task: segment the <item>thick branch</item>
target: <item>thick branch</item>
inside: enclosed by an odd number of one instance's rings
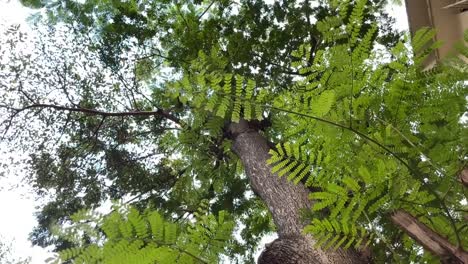
[[[89,115],[98,115],[104,117],[114,117],[135,116],[159,116],[167,119],[172,121],[177,124],[182,125],[182,121],[177,117],[162,109],[158,108],[153,111],[138,111],[116,112],[108,112],[99,110],[84,108],[63,106],[51,104],[33,104],[19,109],[13,108],[10,109],[20,112],[31,109],[38,108],[49,108],[60,111],[78,112],[83,113]]]
[[[468,252],[451,244],[448,240],[432,230],[422,223],[416,218],[403,210],[398,210],[391,215],[391,220],[403,230],[411,237],[417,241],[421,245],[432,253],[440,257],[443,263],[468,263]]]

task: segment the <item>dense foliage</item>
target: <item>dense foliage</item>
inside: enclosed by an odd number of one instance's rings
[[[315,217],[305,231],[313,233],[323,247],[356,246],[372,243],[385,245],[390,252],[403,250],[410,255],[393,254],[393,260],[404,262],[409,260],[421,263],[429,260],[431,256],[420,256],[418,246],[392,230],[389,216],[390,212],[400,209],[410,212],[431,228],[459,246],[467,246],[468,240],[465,231],[466,190],[458,180],[459,173],[466,166],[467,126],[460,120],[466,111],[466,67],[453,67],[442,65],[430,72],[421,72],[423,60],[437,44],[426,46],[428,40],[432,39],[434,32],[428,29],[421,30],[413,37],[410,50],[401,42],[391,49],[392,59],[383,64],[378,54],[369,53],[370,37],[375,32],[372,28],[358,44],[352,34],[352,26],[348,25],[351,30],[340,36],[335,32],[322,32],[330,38],[349,38],[349,42],[344,45],[336,45],[325,52],[316,52],[313,66],[304,65],[303,59],[311,55],[301,52],[295,53],[299,60],[298,70],[309,73],[304,82],[298,82],[298,92],[281,95],[272,105],[277,109],[287,111],[286,120],[280,123],[295,128],[289,130],[283,144],[279,144],[272,152],[273,170],[295,182],[305,180],[305,185],[320,188],[318,192],[311,193],[310,198],[317,201],[311,210],[325,212],[325,217]],[[318,81],[310,83],[307,78],[313,79],[317,74],[323,75]],[[409,57],[411,50],[416,53],[416,57]]]
[[[220,211],[217,219],[212,215],[207,215],[208,202],[204,201],[194,214],[194,218],[189,223],[166,222],[158,211],[146,211],[141,215],[137,209],[130,207],[123,207],[116,205],[111,213],[105,216],[87,211],[80,211],[71,216],[73,222],[65,228],[58,227],[57,234],[79,246],[62,250],[56,262],[73,259],[74,263],[133,263],[137,264],[144,263],[218,263],[221,255],[225,250],[232,232],[233,222],[228,219],[225,211]]]
[[[412,261],[420,263],[435,261],[429,254],[421,254],[421,247],[392,224],[389,216],[393,211],[403,209],[459,247],[466,247],[466,191],[456,178],[466,165],[467,127],[461,119],[466,110],[466,66],[455,58],[427,72],[421,71],[425,56],[439,44],[425,45],[434,36],[431,30],[423,29],[410,41],[393,34],[387,16],[380,13],[385,1],[282,1],[269,4],[258,1],[180,2],[60,1],[24,1],[35,7],[45,6],[49,26],[36,38],[37,51],[28,54],[21,48],[26,39],[18,28],[10,28],[1,51],[5,58],[0,67],[1,84],[7,92],[1,94],[4,136],[12,144],[31,152],[29,180],[40,194],[52,198],[38,216],[39,226],[32,235],[33,242],[40,245],[56,244],[65,259],[99,259],[114,255],[112,249],[121,246],[119,253],[136,259],[154,249],[195,262],[216,262],[222,254],[243,262],[253,261],[253,253],[261,236],[274,229],[264,204],[249,188],[249,183],[238,157],[231,151],[232,137],[227,128],[230,123],[248,119],[272,144],[270,164],[274,173],[311,188],[310,198],[316,202],[303,216],[311,223],[304,229],[318,239],[317,246],[330,247],[370,246],[375,262]],[[85,208],[96,208],[109,199],[124,199],[133,205],[128,213],[116,211],[107,216],[84,215],[69,217]],[[158,235],[166,224],[158,224],[156,230],[150,228],[154,216],[174,227],[167,246]],[[225,210],[237,224],[241,239],[231,239],[231,221],[223,226]],[[83,240],[70,239],[69,221],[85,221],[71,234],[87,234]],[[218,247],[207,251],[211,241],[203,235],[222,233]],[[52,234],[50,226],[57,223],[64,225],[65,235]],[[189,218],[205,200],[210,201],[203,212]],[[108,226],[118,227],[118,232],[108,232]]]
[[[382,244],[385,251],[391,251],[393,260],[423,262],[431,260],[431,255],[422,256],[419,252],[420,245],[411,243],[390,227],[389,213],[398,209],[404,209],[419,217],[422,222],[458,246],[468,245],[468,238],[463,231],[466,227],[465,218],[466,191],[457,179],[466,162],[467,126],[461,119],[466,110],[466,66],[457,58],[429,72],[421,72],[425,57],[441,43],[426,45],[435,33],[428,29],[422,29],[414,37],[410,46],[401,42],[391,49],[391,57],[388,62],[382,62],[382,55],[371,50],[373,36],[377,27],[372,25],[358,41],[358,36],[365,1],[358,2],[351,14],[351,19],[343,30],[341,17],[329,17],[318,23],[322,38],[329,48],[316,50],[314,54],[307,43],[291,54],[297,59],[292,65],[303,77],[294,82],[292,89],[272,95],[256,85],[252,79],[245,80],[239,75],[233,83],[229,74],[222,78],[215,69],[205,74],[206,64],[192,82],[186,77],[168,91],[179,96],[180,101],[196,109],[197,115],[206,116],[203,111],[238,122],[240,118],[262,120],[265,113],[272,117],[274,128],[284,131],[276,141],[284,141],[271,150],[272,171],[281,176],[285,175],[296,184],[301,182],[317,191],[310,194],[310,198],[316,201],[311,211],[321,211],[325,214],[312,214],[312,222],[304,231],[313,233],[319,245],[329,248]],[[211,61],[203,55],[199,54],[200,61]],[[466,54],[467,48],[460,45],[460,51]],[[382,251],[382,261],[389,261]],[[219,55],[213,54],[210,58],[215,61]],[[409,254],[398,255],[400,250]]]

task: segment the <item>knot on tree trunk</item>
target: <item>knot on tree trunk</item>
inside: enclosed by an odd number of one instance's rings
[[[310,250],[311,246],[302,236],[296,236],[298,237],[279,238],[270,243],[266,245],[264,250],[259,257],[258,264],[287,264],[291,263],[298,264],[307,264],[322,263],[316,255],[312,254]]]

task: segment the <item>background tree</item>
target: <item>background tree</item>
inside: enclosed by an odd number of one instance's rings
[[[39,139],[21,147],[33,147],[31,180],[41,194],[54,189],[54,198],[39,215],[40,226],[33,235],[33,240],[40,244],[54,243],[63,248],[71,246],[63,241],[50,240],[49,225],[58,221],[65,224],[71,214],[84,207],[95,207],[107,199],[131,197],[136,208],[158,208],[169,218],[181,218],[193,212],[203,198],[212,201],[210,210],[215,215],[222,209],[228,210],[236,220],[247,226],[242,233],[245,243],[238,242],[230,247],[229,255],[243,254],[248,258],[262,234],[270,229],[270,216],[265,214],[264,203],[271,213],[280,238],[262,254],[262,261],[281,260],[278,252],[290,256],[292,250],[303,262],[344,263],[364,262],[366,258],[351,250],[328,251],[310,248],[312,244],[361,246],[361,241],[371,242],[374,258],[397,258],[420,257],[417,246],[410,242],[403,247],[397,232],[385,215],[393,209],[403,208],[399,200],[406,195],[414,195],[410,201],[423,199],[431,188],[440,188],[453,173],[463,167],[466,143],[461,136],[466,127],[458,122],[465,109],[466,88],[460,82],[463,69],[453,68],[437,76],[419,76],[418,58],[411,59],[401,43],[394,48],[390,64],[379,61],[383,56],[371,51],[376,41],[391,47],[394,41],[386,23],[371,23],[386,18],[378,12],[384,3],[320,1],[318,6],[310,3],[281,2],[270,5],[259,2],[164,3],[100,2],[46,3],[50,23],[65,22],[49,29],[48,35],[61,37],[42,40],[40,54],[28,55],[13,52],[12,64],[3,67],[3,85],[9,93],[2,95],[7,115],[4,125],[5,137]],[[464,229],[460,204],[464,192],[451,182],[443,199],[438,199],[430,208],[443,208],[445,212],[428,210],[427,205],[403,207],[411,212],[428,216],[439,215],[440,232],[456,240],[456,245],[461,248],[466,241],[457,234]],[[438,106],[435,101],[457,106],[445,111],[442,120],[450,120],[450,126],[442,125],[453,133],[442,140],[432,138],[439,126],[421,126],[427,122],[436,122],[428,109]],[[442,168],[414,173],[423,155],[434,147],[440,151]],[[424,111],[414,111],[400,102],[402,96],[427,107]],[[38,121],[34,130],[20,129],[27,123],[17,117],[35,115]],[[344,235],[322,217],[340,218],[340,228],[350,227],[352,232]],[[22,35],[12,28],[7,43],[13,48],[21,42]],[[367,219],[380,236],[375,240],[365,228],[355,232]],[[294,185],[274,176],[275,172],[305,184]],[[348,216],[335,213],[340,207],[359,212]],[[303,235],[302,230],[311,218],[315,219],[307,229],[315,238]],[[414,47],[415,51],[431,35],[426,32]],[[417,99],[428,85],[436,87],[424,97]],[[402,137],[383,142],[393,130]],[[273,170],[266,165],[271,147]],[[403,182],[409,177],[417,177],[404,186],[394,184]],[[310,187],[314,192],[315,206],[309,199]],[[311,208],[321,213],[307,214],[303,209]],[[362,188],[376,191],[357,195]],[[366,207],[375,201],[379,210]],[[417,143],[428,148],[422,152],[417,149]],[[447,232],[447,221],[452,223],[452,231]],[[413,188],[416,181],[423,187]],[[379,166],[370,168],[374,160]],[[250,182],[254,196],[247,187]],[[12,130],[24,133],[12,135]]]
[[[12,257],[12,250],[11,243],[7,242],[7,241],[3,236],[1,240],[0,238],[0,259],[1,263],[10,264],[29,264],[31,260],[29,256],[29,258],[21,258],[17,259]]]

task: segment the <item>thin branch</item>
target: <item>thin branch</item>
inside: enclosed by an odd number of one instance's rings
[[[349,47],[350,51],[350,55],[351,71],[351,89],[350,98],[349,115],[350,115],[349,120],[349,127],[352,128],[352,124],[353,106],[354,88],[354,71],[353,58],[353,54],[351,48],[352,47]]]
[[[133,158],[132,159],[124,160],[124,162],[131,163],[129,162],[134,162],[146,159],[157,155],[161,155],[161,153],[154,152],[146,155]]]
[[[208,264],[209,262],[189,252],[175,245],[172,245],[172,247],[184,254],[188,255],[193,258],[205,264]]]
[[[410,164],[407,163],[395,153],[387,147],[376,140],[368,136],[363,133],[345,125],[340,124],[338,123],[314,116],[294,111],[280,108],[272,106],[265,105],[265,107],[270,109],[288,113],[309,118],[337,127],[350,131],[376,145],[390,154],[394,157],[404,165],[412,172],[412,168],[408,165]]]
[[[392,244],[389,242],[387,240],[374,226],[368,215],[364,210],[363,213],[370,226],[370,229],[374,231],[374,232],[382,241],[387,247],[393,255],[395,259],[398,255],[395,251]]]
[[[180,6],[178,6],[176,7],[177,11],[181,17],[186,26],[187,30],[190,31],[190,27],[187,21],[182,13],[180,9]]]
[[[429,164],[430,165],[435,168],[438,172],[442,172],[443,171],[440,167],[439,165],[433,163],[431,158],[425,153],[414,143],[406,136],[399,130],[390,123],[385,121],[385,120],[380,119],[378,116],[375,116],[376,119],[382,123],[387,126],[390,125],[391,129],[395,131],[398,134],[409,144],[415,149],[422,155],[426,158]],[[420,142],[419,145],[421,146]]]
[[[105,120],[106,116],[102,116],[102,118],[99,124],[94,132],[95,145],[96,143],[97,145],[98,139],[98,135],[99,131],[103,124]]]
[[[255,56],[259,58],[269,64],[277,67],[281,69],[281,72],[285,74],[301,76],[305,76],[305,74],[302,74],[297,71],[293,71],[286,68],[285,66],[278,63],[272,61],[259,54],[252,54]]]
[[[134,95],[133,91],[127,83],[123,77],[120,72],[116,72],[116,74],[118,78],[124,86],[127,89],[124,89],[130,93],[130,96],[127,94],[127,98],[130,102],[130,107],[133,103],[133,109],[140,110],[136,101],[136,99]],[[130,97],[132,98],[128,98],[128,97]]]
[[[0,105],[0,108],[5,108],[9,110],[15,110],[15,112],[11,114],[11,116],[6,120],[5,121],[6,123],[5,128],[3,134],[1,138],[3,140],[5,139],[6,135],[8,132],[13,123],[13,119],[22,111],[19,111],[13,108],[8,106]],[[3,123],[2,124],[3,126]]]
[[[134,138],[136,137],[143,136],[155,133],[161,133],[167,131],[174,130],[181,131],[181,128],[175,127],[162,127],[152,130],[147,130],[136,133],[130,134],[129,137]]]
[[[35,102],[30,95],[23,90],[23,82],[21,81],[19,81],[19,89],[18,89],[31,103],[35,103]]]
[[[63,91],[69,102],[74,106],[78,106],[77,104],[73,102],[70,95],[67,90],[67,72],[66,65],[64,62],[64,74],[62,75],[59,70],[57,65],[56,70],[57,75],[59,78],[58,82],[61,84],[61,88]],[[63,82],[62,80],[63,78]]]
[[[154,57],[159,57],[165,59],[169,61],[172,61],[176,59],[169,57],[162,55],[161,51],[159,49],[155,49],[157,50],[157,53],[154,53],[146,55],[141,57],[138,57],[134,60],[138,61],[151,58]],[[185,63],[189,63],[191,62],[183,59],[177,59],[177,60]]]
[[[64,124],[60,130],[61,130],[60,135],[60,137],[58,137],[55,143],[55,145],[58,145],[60,142],[64,134],[65,130],[69,123],[71,118],[71,114],[70,112],[66,114],[68,115],[67,116]]]
[[[197,18],[197,20],[200,20],[211,7],[215,2],[217,0],[213,0],[208,6]]]

